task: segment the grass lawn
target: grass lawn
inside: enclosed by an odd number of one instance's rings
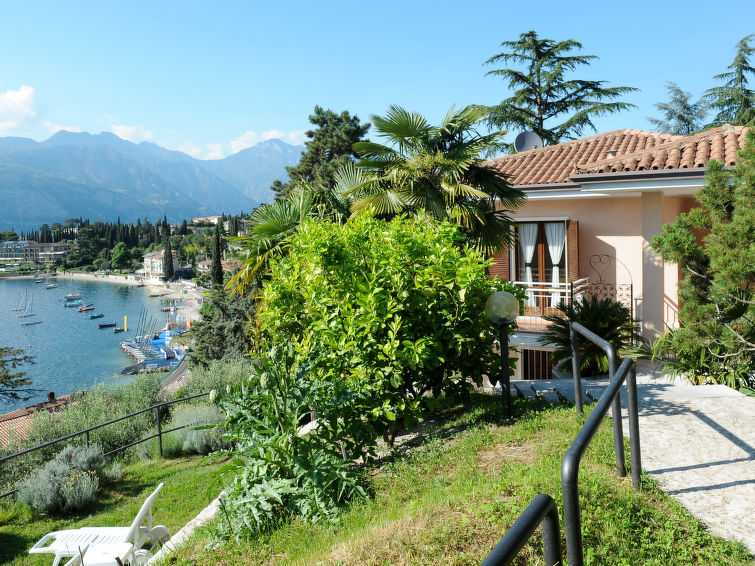
[[[0,503],[0,564],[27,565],[48,565],[52,563],[52,554],[28,555],[28,549],[38,540],[47,533],[58,530],[88,526],[129,526],[146,498],[161,481],[165,483],[153,506],[154,524],[165,524],[174,533],[181,528],[219,494],[226,479],[221,474],[224,463],[217,459],[194,457],[172,459],[140,461],[123,467],[122,479],[112,483],[103,481],[95,504],[89,511],[62,518],[55,518],[31,513],[27,508],[15,503]]]
[[[374,496],[370,503],[354,505],[344,513],[339,525],[286,524],[259,539],[234,541],[212,551],[205,548],[214,534],[211,526],[199,531],[191,541],[167,559],[168,564],[191,565],[241,565],[254,564],[403,565],[416,564],[471,565],[480,563],[537,493],[549,493],[557,500],[561,514],[560,460],[585,418],[578,419],[572,407],[558,407],[539,401],[515,401],[516,424],[509,426],[498,426],[500,399],[476,394],[467,407],[458,407],[441,415],[442,426],[428,427],[410,449],[398,449],[370,471]],[[750,555],[743,545],[714,537],[679,504],[662,494],[651,480],[644,478],[642,492],[633,491],[630,478],[616,478],[610,421],[606,420],[588,449],[579,474],[586,564],[600,565],[697,565],[752,564]],[[542,549],[538,533],[521,552],[518,564],[542,564]]]

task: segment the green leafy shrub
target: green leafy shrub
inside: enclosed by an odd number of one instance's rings
[[[365,479],[356,464],[344,455],[343,446],[334,431],[347,434],[339,425],[337,416],[330,420],[320,417],[317,428],[302,434],[301,427],[310,415],[310,407],[316,397],[317,384],[306,377],[312,368],[312,362],[297,363],[291,345],[283,349],[273,348],[264,354],[249,380],[237,386],[234,394],[223,401],[228,417],[225,426],[243,463],[231,486],[226,489],[223,499],[225,512],[220,514],[219,527],[223,535],[250,536],[257,534],[293,517],[298,517],[311,522],[336,521],[342,505],[355,498],[366,498]]]
[[[169,433],[162,436],[162,457],[167,459],[178,458],[184,455],[183,444],[182,439],[175,435]],[[137,445],[135,450],[137,457],[141,460],[147,460],[160,458],[159,442],[157,438],[152,438]],[[149,436],[157,433],[156,427],[150,430],[143,436]]]
[[[544,316],[550,325],[539,341],[544,344],[554,344],[556,348],[552,355],[552,362],[557,363],[571,358],[570,323],[576,321],[613,345],[618,355],[632,344],[639,336],[635,328],[629,308],[611,299],[590,296],[567,304],[562,303],[558,306],[559,314]],[[579,339],[580,372],[586,376],[609,372],[606,355],[601,348],[584,339]]]
[[[399,428],[413,423],[441,396],[464,398],[474,382],[480,384],[484,375],[494,371],[498,362],[493,347],[496,332],[485,316],[484,305],[491,292],[505,288],[522,297],[519,289],[488,277],[485,258],[479,252],[466,246],[459,228],[449,222],[436,222],[424,215],[383,220],[366,213],[343,225],[307,220],[287,242],[287,255],[272,260],[269,275],[260,296],[258,353],[274,345],[295,344],[299,357],[316,360],[309,378],[323,385],[316,401],[318,415],[336,410],[354,434],[361,425],[359,444],[369,443],[373,431],[386,431],[386,439],[391,442]]]
[[[107,387],[100,383],[60,411],[51,413],[41,411],[34,414],[27,444],[31,446],[73,433],[150,406],[158,402],[157,395],[162,375],[153,373],[146,373],[137,375],[133,382],[116,387]],[[154,414],[150,411],[134,417],[90,432],[91,441],[101,446],[107,452],[142,437],[145,431],[154,425]],[[51,457],[47,452],[46,457]]]
[[[21,482],[18,487],[17,497],[19,501],[39,511],[47,513],[65,513],[82,509],[93,501],[99,487],[99,475],[104,467],[104,457],[101,447],[94,445],[89,447],[75,446],[68,446],[51,461],[46,464],[34,474]]]
[[[198,454],[205,455],[225,447],[222,427],[213,426],[224,420],[225,414],[218,406],[202,404],[204,405],[188,405],[176,407],[169,424],[170,428],[187,427],[170,433],[169,436],[174,436],[179,440],[183,454]]]
[[[235,357],[224,360],[210,360],[206,366],[198,365],[191,368],[191,377],[177,392],[176,397],[190,396],[215,390],[219,396],[224,395],[231,386],[247,378],[251,373],[252,359],[247,357]],[[201,399],[196,402],[207,402]]]
[[[61,486],[61,493],[64,503],[62,511],[65,512],[77,511],[83,509],[91,503],[95,499],[99,486],[99,479],[95,473],[91,472],[85,472],[75,471],[64,480]]]

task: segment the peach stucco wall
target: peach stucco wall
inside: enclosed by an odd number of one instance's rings
[[[643,321],[643,333],[652,339],[655,330],[662,331],[664,327],[676,325],[678,266],[670,264],[664,264],[648,245],[652,237],[660,232],[663,224],[673,221],[680,211],[689,209],[692,202],[689,198],[651,193],[635,197],[585,198],[550,200],[530,200],[513,214],[516,219],[563,218],[576,219],[579,223],[579,276],[614,283],[632,283],[635,315]],[[605,255],[618,259],[605,266],[594,256]]]

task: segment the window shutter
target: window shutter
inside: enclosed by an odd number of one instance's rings
[[[510,266],[510,252],[509,248],[506,248],[497,255],[492,258],[493,262],[491,266],[488,269],[488,273],[490,277],[497,277],[503,280],[511,280],[510,273],[511,273]]]
[[[566,249],[567,254],[566,258],[567,280],[569,282],[573,282],[579,278],[579,251],[578,244],[579,240],[578,233],[578,220],[567,220]]]

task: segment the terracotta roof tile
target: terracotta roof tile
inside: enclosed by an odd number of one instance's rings
[[[744,144],[747,128],[728,124],[691,136],[684,136],[627,129],[613,131],[556,145],[527,151],[490,160],[486,163],[496,170],[507,175],[513,185],[570,184],[569,176],[578,173],[600,173],[693,168],[703,168],[711,158],[732,166],[736,161],[736,153]]]
[[[5,448],[19,448],[19,443],[23,441],[30,430],[34,413],[43,410],[52,411],[56,410],[72,401],[73,395],[65,395],[54,399],[56,400],[41,403],[0,415],[0,447]]]

